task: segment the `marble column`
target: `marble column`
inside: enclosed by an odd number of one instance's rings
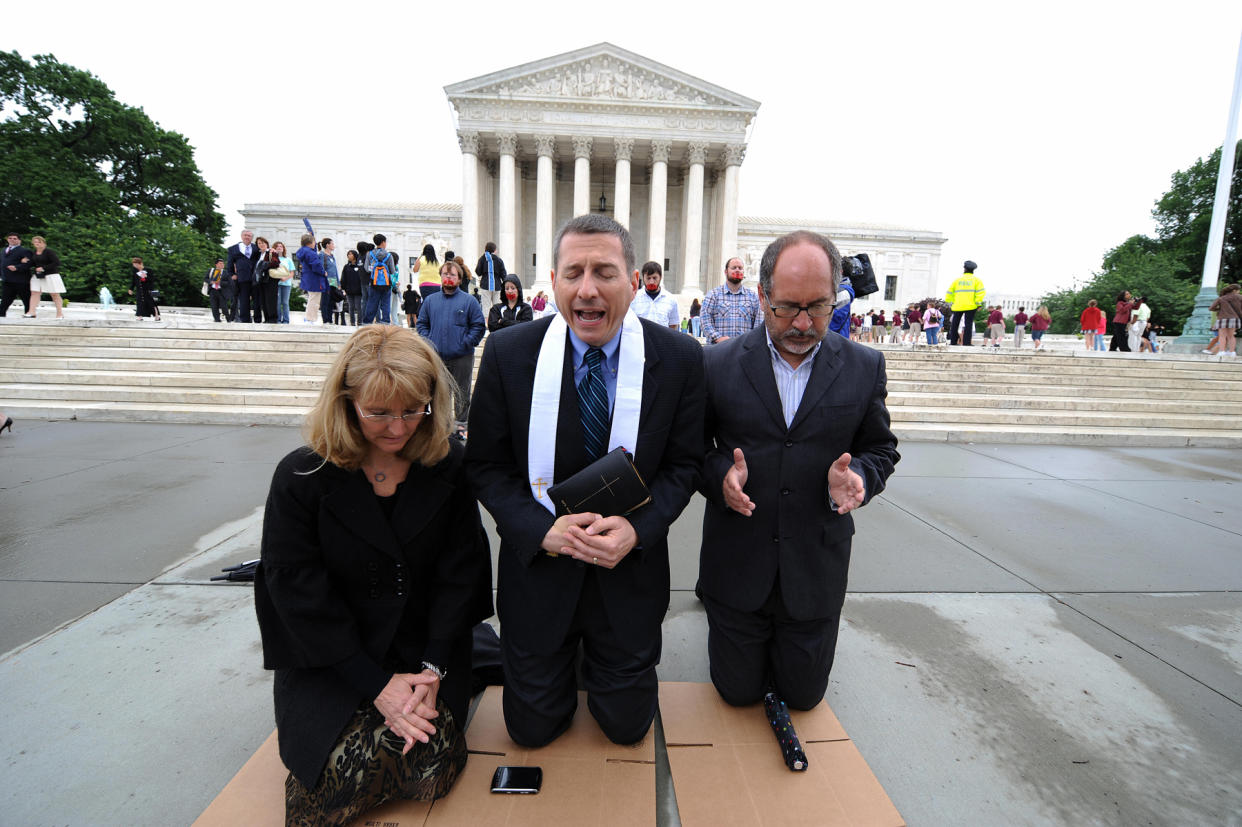
[[[663,140],[652,141],[652,157],[649,217],[648,248],[648,258],[657,262],[663,266],[665,258],[665,244],[667,197],[667,164],[671,142]]]
[[[738,255],[737,244],[739,176],[741,164],[745,153],[745,144],[729,144],[724,147],[723,159],[725,164],[720,215],[720,257],[721,265],[730,258]]]
[[[634,141],[632,138],[619,138],[614,140],[614,144],[616,159],[614,201],[614,219],[628,229],[630,224],[631,159]]]
[[[573,216],[576,217],[590,212],[590,159],[592,147],[592,138],[588,136],[574,136],[572,140],[575,156],[574,187]]]
[[[498,177],[498,223],[497,242],[499,256],[510,266],[516,266],[516,181],[515,158],[517,146],[517,139],[515,133],[502,133],[497,136],[498,140],[500,159]]]
[[[459,143],[463,157],[462,227],[461,236],[462,256],[468,260],[482,249],[478,239],[479,227],[478,152],[479,144],[479,134],[474,131],[458,132]]]
[[[536,264],[534,268],[534,285],[550,285],[550,274],[552,267],[552,242],[554,230],[553,191],[555,184],[555,173],[553,159],[555,148],[555,135],[540,135],[535,138],[537,156],[536,209]]]
[[[689,163],[686,196],[687,208],[684,221],[684,250],[683,255],[684,267],[680,295],[701,297],[703,293],[701,287],[702,229],[704,182],[704,166],[708,144],[704,142],[693,141],[689,143],[687,156]]]

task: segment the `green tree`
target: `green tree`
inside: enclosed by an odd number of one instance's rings
[[[136,254],[148,260],[159,278],[163,303],[202,305],[197,283],[220,249],[226,223],[215,207],[217,195],[203,180],[185,136],[161,128],[140,109],[120,102],[103,81],[88,72],[58,62],[53,55],[38,55],[28,62],[15,52],[0,52],[0,175],[6,183],[0,194],[0,227],[30,234],[41,233],[63,258],[69,297],[81,300],[95,297],[100,286],[107,285],[119,300],[129,288],[129,259]]]
[[[1133,296],[1144,296],[1152,309],[1154,321],[1179,332],[1182,323],[1190,314],[1198,287],[1198,279],[1188,280],[1185,266],[1174,253],[1153,248],[1153,240],[1144,236],[1134,236],[1105,255],[1103,270],[1096,274],[1088,286],[1079,291],[1065,290],[1044,297],[1041,302],[1047,305],[1052,318],[1051,331],[1055,333],[1072,333],[1079,330],[1079,318],[1089,299],[1093,299],[1111,317],[1117,296],[1128,289]]]
[[[1094,298],[1110,317],[1117,297],[1123,290],[1146,297],[1153,312],[1153,322],[1164,324],[1170,334],[1177,335],[1191,312],[1202,276],[1221,154],[1219,147],[1209,158],[1197,160],[1190,168],[1173,173],[1170,190],[1163,194],[1151,212],[1158,228],[1155,237],[1136,234],[1105,254],[1100,271],[1094,274],[1089,284],[1078,290],[1064,290],[1044,296],[1040,301],[1048,306],[1053,319],[1051,329],[1055,333],[1070,333],[1078,329],[1078,319],[1088,300]],[[1220,282],[1237,281],[1242,275],[1242,153],[1238,154],[1234,167],[1226,222]]]
[[[70,298],[86,301],[97,300],[99,289],[106,286],[117,301],[132,301],[128,296],[133,274],[130,258],[140,256],[153,275],[163,305],[200,306],[204,300],[200,292],[203,277],[215,258],[222,253],[220,246],[176,219],[140,212],[120,213],[113,212],[67,217],[49,222],[44,234],[50,239],[56,239],[65,272],[73,275],[67,286]]]
[[[1184,266],[1189,278],[1198,283],[1202,277],[1222,149],[1218,148],[1207,158],[1198,160],[1187,170],[1175,172],[1172,177],[1172,188],[1161,197],[1153,210],[1160,249],[1174,254]],[[1242,275],[1242,153],[1237,151],[1231,180],[1219,281],[1227,283],[1237,281]]]

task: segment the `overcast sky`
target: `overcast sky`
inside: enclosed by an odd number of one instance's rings
[[[966,257],[975,260],[990,291],[1035,294],[1090,277],[1106,251],[1132,234],[1153,232],[1150,210],[1174,173],[1213,151],[1224,137],[1242,19],[1242,1],[1096,2],[993,3],[789,3],[779,0],[755,4],[473,2],[459,3],[148,3],[85,4],[52,0],[38,7],[38,26],[5,25],[0,45],[28,57],[44,52],[100,76],[124,102],[140,106],[164,127],[186,135],[234,233],[245,202],[313,200],[461,202],[461,158],[443,86],[605,40],[761,102],[741,175],[740,214],[896,224],[945,234],[939,283],[946,286]]]

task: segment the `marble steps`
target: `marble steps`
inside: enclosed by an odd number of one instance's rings
[[[1190,431],[1205,429],[1226,430],[1230,428],[1242,439],[1242,431],[1237,428],[1236,418],[1212,414],[1183,413],[1174,417],[1153,415],[1151,412],[1037,409],[941,406],[921,405],[896,405],[889,408],[893,423],[929,422],[949,426],[965,424],[990,424],[1037,425],[1055,429],[1066,426],[1085,426],[1106,429],[1117,427],[1139,427],[1157,431],[1163,429]]]
[[[1020,350],[1005,348],[999,350],[972,346],[968,348],[916,348],[887,345],[872,347],[885,355],[886,359],[949,364],[962,361],[1036,364],[1060,361],[1070,361],[1083,364],[1105,365],[1122,369],[1148,363],[1155,363],[1192,370],[1215,364],[1216,360],[1204,358],[1196,353],[1131,354],[1088,351],[1065,348],[1046,348],[1036,352],[1027,347]]]
[[[69,337],[62,339],[48,339],[28,344],[20,341],[16,346],[39,347],[89,347],[107,350],[157,350],[173,353],[184,351],[219,352],[222,357],[233,353],[262,352],[272,354],[287,354],[303,356],[309,359],[330,362],[341,346],[343,342],[275,342],[253,341],[236,342],[225,340],[180,338],[158,341],[130,337],[100,342],[87,342],[81,337]]]
[[[245,406],[205,404],[133,402],[86,402],[80,401],[30,400],[17,404],[4,402],[4,411],[15,418],[117,422],[160,422],[185,424],[238,425],[278,425],[299,427],[304,424],[306,408],[252,405]]]
[[[144,346],[155,344],[166,347],[217,347],[243,349],[262,342],[272,350],[294,350],[299,349],[333,351],[341,346],[347,337],[336,333],[317,333],[312,330],[283,332],[275,326],[270,330],[260,330],[200,328],[127,327],[123,328],[83,327],[37,325],[19,326],[5,324],[0,329],[0,338],[27,339],[62,343],[84,340],[101,347],[110,343],[127,346]]]
[[[293,324],[281,325],[204,324],[200,322],[157,322],[78,320],[49,323],[45,320],[16,322],[11,312],[8,318],[0,321],[0,335],[45,337],[56,335],[89,337],[93,340],[132,337],[147,339],[169,340],[179,338],[225,338],[238,341],[251,340],[288,341],[295,338],[307,341],[344,341],[355,329],[346,326]]]
[[[244,381],[239,381],[239,374],[234,372],[150,371],[143,366],[129,369],[116,369],[111,365],[105,370],[98,367],[83,369],[65,369],[43,368],[33,375],[29,370],[0,366],[0,383],[53,384],[75,386],[89,386],[108,385],[174,388],[236,388],[261,384],[264,389],[276,391],[296,391],[317,393],[322,384],[324,370],[299,376],[289,375],[263,375],[246,372]]]
[[[123,402],[230,406],[234,408],[250,406],[309,409],[318,397],[318,389],[305,391],[275,390],[260,388],[222,388],[176,387],[129,385],[30,383],[5,383],[0,386],[7,401],[37,400],[42,401]]]
[[[1184,399],[1154,399],[1143,397],[1090,398],[1029,396],[1018,394],[970,394],[893,392],[891,388],[886,402],[891,411],[906,407],[928,407],[961,409],[984,408],[992,410],[1035,411],[1110,412],[1145,414],[1166,419],[1175,419],[1185,414],[1225,417],[1234,417],[1238,411],[1237,397],[1202,401],[1192,401]]]
[[[1034,377],[1052,375],[1093,377],[1107,374],[1116,377],[1139,377],[1162,376],[1189,378],[1206,378],[1226,376],[1242,377],[1242,366],[1232,361],[1217,361],[1204,357],[1192,362],[1176,361],[1170,358],[1133,357],[1108,361],[1056,356],[1036,359],[994,357],[990,358],[946,358],[942,360],[923,360],[901,355],[886,354],[886,368],[891,375],[896,371],[925,374],[931,369],[936,375],[980,373],[996,373]]]
[[[216,360],[203,360],[191,361],[142,358],[120,358],[93,356],[81,357],[64,357],[57,355],[43,355],[36,357],[27,357],[19,361],[10,359],[4,363],[10,367],[22,366],[20,373],[45,373],[51,371],[72,371],[105,375],[109,373],[134,374],[147,373],[169,375],[187,373],[241,375],[253,377],[313,377],[317,383],[325,375],[328,365],[302,362],[286,362],[255,360],[245,362],[243,372],[240,363]]]
[[[1058,425],[1055,429],[1040,425],[927,422],[894,422],[892,429],[899,439],[919,442],[974,443],[1081,445],[1099,447],[1242,447],[1242,434],[1237,430],[1208,429],[1184,430],[1114,425],[1107,428],[1091,426]]]
[[[986,391],[989,386],[1014,389],[1015,391],[1040,393],[1045,389],[1066,388],[1088,395],[1099,387],[1127,388],[1140,393],[1145,390],[1196,389],[1212,392],[1242,394],[1242,371],[1223,371],[1219,376],[1205,375],[1168,374],[1155,371],[1151,375],[1131,374],[1120,376],[1107,376],[1099,373],[1087,374],[1072,373],[1060,374],[1053,372],[1039,374],[1015,373],[998,370],[944,370],[931,375],[926,371],[908,371],[891,368],[887,371],[889,386],[938,384],[941,390]]]
[[[902,438],[1105,445],[1242,445],[1242,426],[1230,428],[1230,417],[1242,395],[1242,365],[1196,357],[1166,358],[1001,351],[886,347],[893,427]],[[331,360],[351,330],[310,326],[255,326],[202,324],[182,327],[133,322],[110,326],[71,324],[0,324],[0,347],[9,355],[0,371],[0,407],[12,416],[167,422],[301,424]]]
[[[1176,383],[1166,387],[1144,386],[1140,392],[1132,385],[1094,385],[1086,387],[1076,382],[1048,383],[1036,386],[1025,386],[1018,383],[977,379],[968,386],[937,381],[893,380],[890,374],[888,385],[890,404],[895,393],[910,396],[949,393],[956,397],[981,396],[1014,396],[1018,398],[1032,398],[1071,399],[1086,402],[1098,399],[1117,399],[1174,401],[1178,400],[1212,402],[1223,401],[1235,405],[1242,395],[1242,385],[1235,387],[1214,385],[1210,388],[1186,387],[1186,383]]]
[[[222,347],[200,349],[164,347],[159,345],[146,345],[138,347],[97,346],[84,341],[63,345],[42,343],[34,344],[10,344],[0,337],[0,346],[7,357],[32,357],[47,356],[113,358],[150,361],[179,360],[213,361],[225,365],[236,363],[264,362],[278,360],[284,363],[304,363],[322,365],[325,370],[334,357],[336,352],[308,353],[300,350],[280,351],[256,349],[233,349]]]

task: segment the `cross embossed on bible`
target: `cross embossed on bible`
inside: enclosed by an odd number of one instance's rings
[[[622,480],[618,477],[608,481],[603,473],[600,475],[601,487],[593,492],[588,496],[579,501],[578,505],[587,502],[601,492],[606,490],[611,495],[615,494],[611,486]]]

